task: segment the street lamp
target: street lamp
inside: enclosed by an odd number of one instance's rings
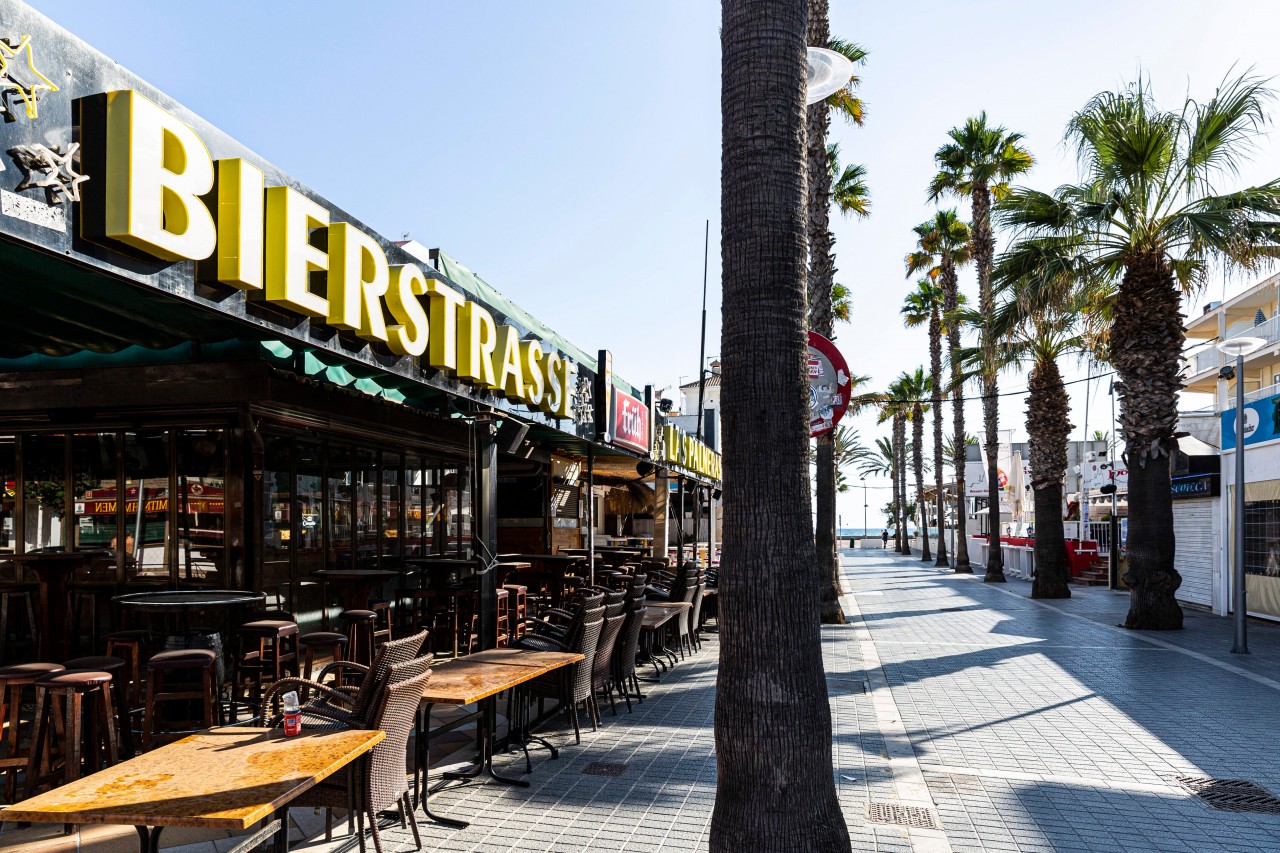
[[[1236,359],[1234,374],[1236,385],[1235,416],[1236,420],[1234,524],[1235,523],[1233,572],[1234,628],[1234,640],[1231,653],[1248,654],[1246,626],[1247,615],[1245,573],[1245,532],[1244,528],[1245,510],[1245,477],[1244,454],[1246,433],[1244,401],[1244,358],[1267,344],[1263,339],[1245,336],[1237,336],[1221,342],[1216,346],[1221,352]],[[1225,368],[1220,375],[1225,378],[1229,368]]]
[[[864,493],[864,514],[863,539],[868,535],[867,522],[867,494],[866,477],[861,475],[860,479],[863,485]]]
[[[807,80],[806,105],[818,103],[847,86],[854,75],[854,64],[844,55],[830,49],[810,47],[807,50]]]

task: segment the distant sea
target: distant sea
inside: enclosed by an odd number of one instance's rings
[[[837,535],[842,537],[849,536],[880,536],[885,528],[877,528],[868,530],[861,528],[838,528]],[[915,535],[915,527],[909,528],[912,535]],[[936,529],[931,528],[931,534],[936,534]],[[889,533],[892,534],[892,528]]]

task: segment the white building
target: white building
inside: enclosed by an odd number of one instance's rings
[[[1219,451],[1221,464],[1221,497],[1212,495],[1212,477],[1191,475],[1174,481],[1177,568],[1184,576],[1183,591],[1193,603],[1204,604],[1220,614],[1231,613],[1232,499],[1234,492],[1235,397],[1237,381],[1243,383],[1246,404],[1245,565],[1249,613],[1280,620],[1280,302],[1278,298],[1280,275],[1275,275],[1224,303],[1212,302],[1185,326],[1189,344],[1202,343],[1187,354],[1185,411],[1180,414],[1179,429]],[[1245,358],[1243,377],[1225,369],[1236,361],[1217,350],[1218,341],[1241,337],[1261,338],[1263,346]]]

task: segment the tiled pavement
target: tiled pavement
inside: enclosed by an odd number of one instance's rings
[[[1230,621],[1188,611],[1187,630],[1176,634],[1138,634],[1117,629],[1128,600],[1107,591],[1078,589],[1071,601],[1032,602],[1027,581],[985,586],[978,577],[942,573],[917,561],[875,551],[845,553],[848,626],[824,628],[823,638],[834,727],[835,778],[856,851],[1280,851],[1280,816],[1215,811],[1179,788],[1174,777],[1182,774],[1249,779],[1280,794],[1280,625],[1251,625],[1252,657],[1230,656]],[[704,851],[715,791],[712,721],[717,645],[713,634],[701,651],[646,690],[646,702],[615,718],[606,710],[600,732],[585,731],[580,748],[562,727],[551,736],[564,747],[557,762],[537,752],[528,790],[488,784],[443,791],[431,798],[434,809],[473,821],[464,831],[422,822],[425,849],[443,851]],[[867,822],[868,801],[933,807],[941,832]],[[383,831],[387,852],[414,850],[409,832],[396,825]],[[295,836],[316,837],[318,819],[310,810],[294,809]],[[582,773],[590,762],[627,765],[616,779]],[[224,839],[172,849],[177,853],[216,853],[234,842]],[[514,756],[498,760],[503,772],[519,775],[524,762]],[[293,847],[315,853],[337,846],[314,840]],[[134,850],[132,836],[113,846],[92,845],[92,850]]]

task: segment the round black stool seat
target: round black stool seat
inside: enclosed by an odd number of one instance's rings
[[[186,649],[184,650],[172,650],[158,653],[150,658],[147,664],[148,669],[161,670],[213,667],[216,656],[213,651],[205,649]]]
[[[299,640],[300,645],[305,646],[317,646],[321,647],[330,646],[341,645],[347,642],[348,638],[345,634],[337,632],[318,631],[300,635]]]
[[[376,620],[377,614],[371,610],[345,610],[340,614],[340,618],[345,621],[353,623],[359,623],[372,622]]]
[[[127,666],[126,661],[120,658],[108,656],[88,656],[66,661],[64,665],[68,671],[100,671],[114,674],[123,671]]]
[[[113,675],[104,671],[78,670],[74,671],[67,670],[42,677],[34,683],[38,687],[57,689],[68,689],[89,688],[111,683]]]
[[[243,633],[254,636],[283,637],[296,635],[299,630],[298,625],[292,621],[264,619],[243,624],[239,630]]]
[[[26,663],[0,667],[0,683],[15,681],[23,681],[30,682],[48,675],[64,671],[66,667],[60,664],[44,663]]]

